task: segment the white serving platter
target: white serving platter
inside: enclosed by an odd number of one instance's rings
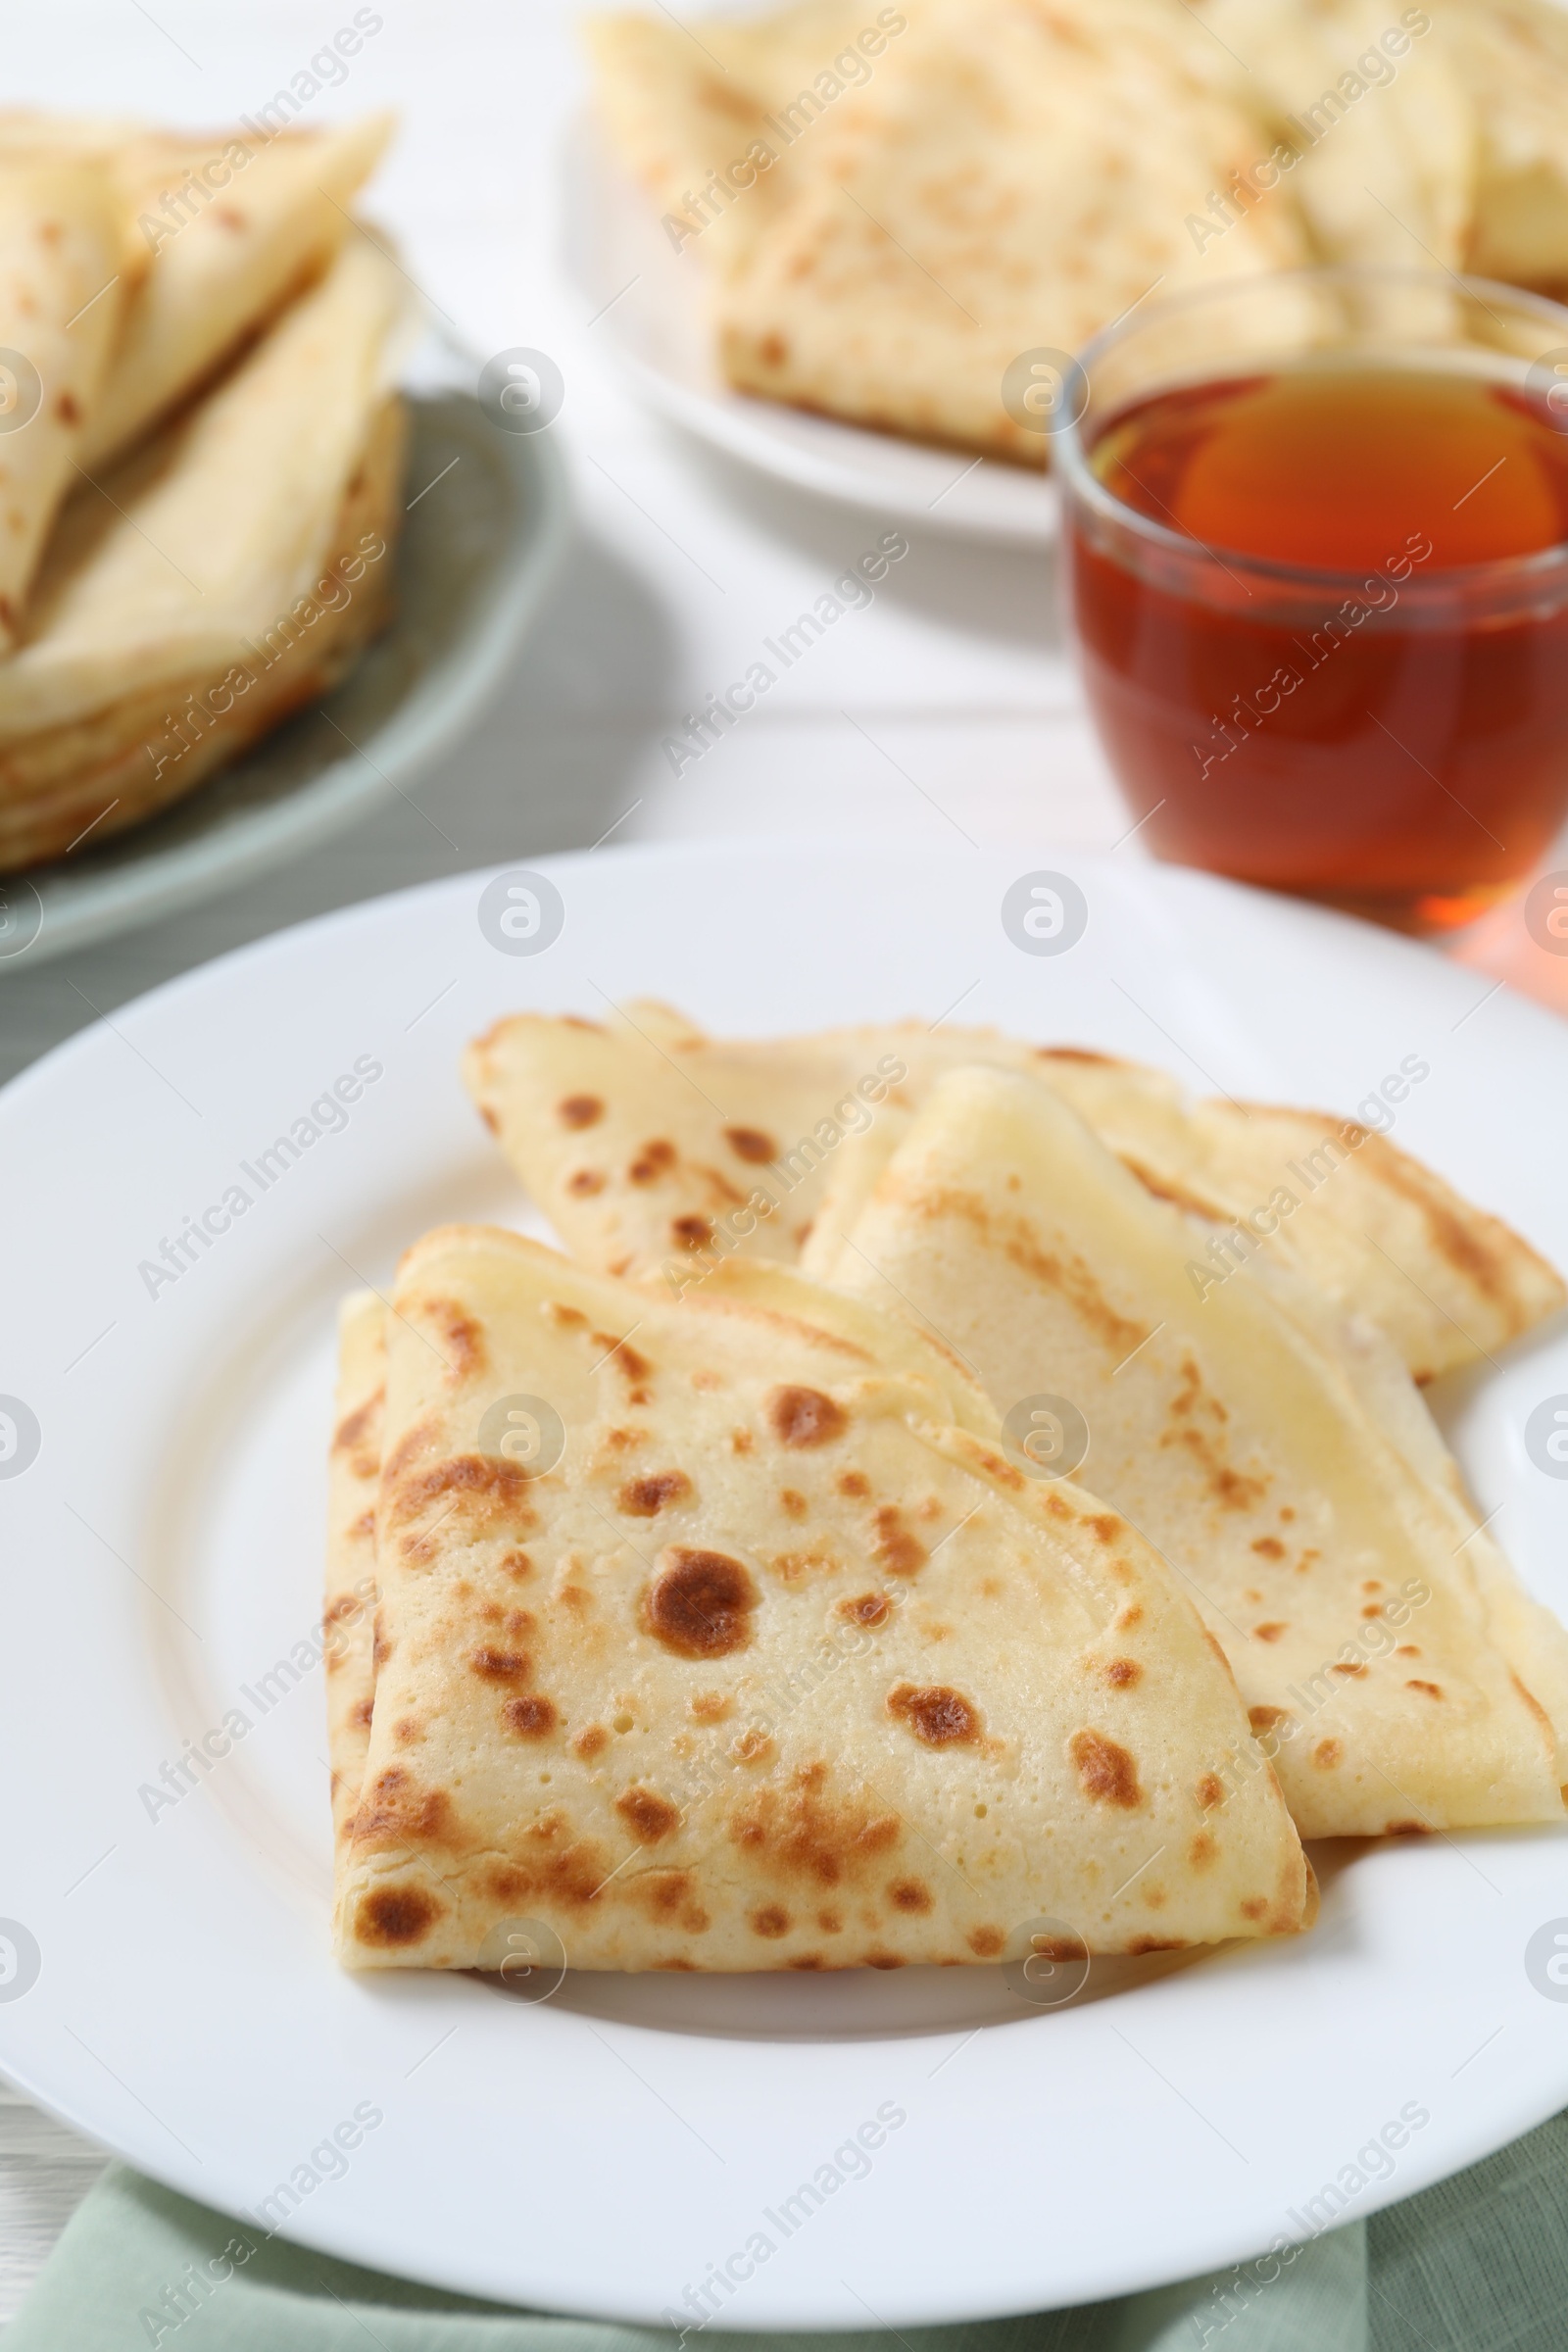
[[[191,972],[70,1042],[0,1094],[8,1302],[0,1348],[0,1732],[9,1813],[0,1897],[0,2068],[67,2121],[185,2192],[332,2253],[507,2302],[652,2323],[709,2284],[722,2328],[899,2328],[1095,2299],[1208,2269],[1406,2195],[1505,2142],[1568,2101],[1568,2007],[1539,1964],[1540,1936],[1567,1910],[1568,1835],[1548,1830],[1317,1850],[1323,1916],[1301,1939],[1095,1970],[1075,2001],[1041,2009],[989,1968],[812,1977],[568,1977],[549,2001],[516,2001],[468,1977],[342,1974],[328,1956],[329,1847],[320,1668],[315,1664],[335,1302],[438,1219],[529,1216],[458,1082],[463,1041],[514,1006],[599,1011],[608,1000],[658,994],[716,1029],[746,1035],[917,1012],[1136,1054],[1207,1089],[1348,1109],[1408,1054],[1432,1069],[1398,1113],[1397,1140],[1568,1262],[1568,1037],[1555,1019],[1406,942],[1197,874],[1025,844],[1014,854],[799,842],[610,851],[541,862],[563,899],[564,927],[541,953],[503,953],[472,874],[339,912]],[[1437,1400],[1484,1509],[1536,1592],[1568,1607],[1568,1484],[1534,1466],[1522,1438],[1531,1411],[1568,1388],[1568,1341],[1554,1328]],[[1067,953],[1020,953],[1000,910],[1020,876],[1067,873],[1085,897],[1088,928]],[[261,1187],[258,1158],[359,1064],[354,1105]],[[143,1270],[236,1185],[250,1197],[172,1282]],[[233,1711],[247,1720],[209,1770],[179,1762]]]

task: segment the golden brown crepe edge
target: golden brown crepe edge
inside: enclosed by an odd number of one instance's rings
[[[363,1783],[375,1683],[374,1627],[377,1592],[375,1512],[379,1484],[385,1387],[384,1307],[377,1294],[367,1291],[350,1295],[340,1303],[333,1433],[328,1458],[328,1499],[324,1582],[325,1696],[335,1861],[339,1871],[348,1848]]]

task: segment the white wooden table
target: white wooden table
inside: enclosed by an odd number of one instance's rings
[[[312,101],[311,120],[394,104],[404,129],[373,204],[398,234],[410,272],[481,354],[525,344],[555,355],[568,385],[559,424],[579,502],[575,541],[543,621],[497,704],[437,774],[304,862],[135,934],[0,979],[0,1079],[141,991],[224,950],[333,906],[452,870],[597,842],[718,834],[918,835],[1109,847],[1130,821],[1091,738],[1061,647],[1054,561],[917,531],[869,609],[849,615],[737,730],[677,778],[660,740],[875,539],[881,523],[756,479],[655,423],[631,404],[559,267],[558,148],[583,95],[570,0],[383,0],[381,27],[354,60],[345,84]],[[355,13],[350,1],[55,0],[7,20],[7,101],[215,126],[267,103]],[[9,2315],[103,2157],[0,2088],[0,2323]]]

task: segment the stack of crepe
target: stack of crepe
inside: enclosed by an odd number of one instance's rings
[[[390,130],[384,119],[324,130],[244,131],[203,139],[126,123],[0,117],[0,872],[36,865],[90,835],[94,845],[181,796],[339,676],[387,616],[403,454],[403,416],[390,388],[389,351],[404,306],[403,276],[346,208],[377,163]]]
[[[1568,1773],[1568,1634],[1521,1587],[1473,1506],[1421,1395],[1423,1382],[1494,1351],[1564,1304],[1564,1285],[1526,1242],[1357,1121],[1187,1098],[1159,1073],[1098,1055],[910,1024],[758,1044],[714,1042],[666,1006],[637,1003],[609,1023],[522,1014],[474,1042],[464,1074],[483,1119],[569,1254],[492,1227],[439,1228],[407,1253],[390,1298],[361,1293],[344,1306],[327,1572],[337,1952],[346,1965],[506,1968],[511,1957],[604,1969],[803,1970],[1173,1950],[1309,1928],[1317,1893],[1301,1840],[1560,1821]]]
[[[1474,270],[1530,286],[1568,282],[1568,23],[1551,0],[1443,0],[1401,11],[1375,0],[800,0],[779,14],[677,25],[669,14],[605,17],[590,28],[601,115],[613,146],[659,209],[667,240],[704,273],[721,367],[738,389],[885,429],[1039,465],[1050,444],[1007,378],[1032,353],[1073,351],[1143,299],[1263,270],[1338,261]]]

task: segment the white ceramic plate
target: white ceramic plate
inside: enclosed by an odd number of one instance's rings
[[[473,723],[498,686],[539,604],[565,536],[565,473],[549,431],[523,436],[496,430],[472,394],[476,364],[425,337],[405,383],[412,426],[393,619],[335,689],[257,744],[191,796],[146,823],[24,874],[0,878],[0,976],[147,922],[289,861],[348,826],[397,789],[406,790]]]
[[[676,424],[774,477],[816,494],[873,510],[901,522],[1008,543],[1049,544],[1057,536],[1058,501],[1054,483],[1022,467],[920,444],[738,393],[718,374],[707,318],[704,264],[694,246],[674,252],[652,205],[609,153],[586,118],[569,131],[563,150],[563,210],[566,268],[610,348],[644,399]]]
[[[1033,2009],[992,1968],[793,1978],[568,1977],[553,2000],[529,2006],[464,1976],[340,1974],[327,1955],[329,1850],[317,1627],[334,1303],[434,1220],[525,1213],[458,1082],[461,1043],[510,1007],[583,1009],[652,992],[740,1034],[922,1012],[1135,1054],[1203,1088],[1349,1108],[1410,1054],[1432,1069],[1398,1113],[1396,1137],[1568,1261],[1568,1041],[1556,1020],[1404,942],[1191,873],[1035,849],[1008,856],[794,843],[600,853],[547,861],[566,910],[556,942],[536,956],[498,953],[477,920],[485,875],[458,877],[287,932],[164,987],[55,1053],[0,1095],[9,1263],[0,1389],[36,1416],[37,1458],[0,1478],[0,1736],[8,1809],[0,1955],[0,2068],[71,2122],[199,2199],[249,2212],[293,2180],[287,2234],[346,2256],[500,2299],[649,2322],[728,2264],[725,2327],[893,2327],[1071,2303],[1203,2270],[1409,2193],[1519,2133],[1568,2100],[1568,2010],[1526,1974],[1530,1938],[1564,1910],[1565,1836],[1544,1831],[1317,1851],[1326,1899],[1316,1932],[1287,1943],[1097,1971],[1071,2007]],[[1520,1433],[1531,1409],[1568,1387],[1568,1343],[1545,1336],[1445,1406],[1477,1492],[1535,1589],[1568,1606],[1568,1486],[1531,1467]],[[999,919],[1005,887],[1039,869],[1068,871],[1088,899],[1088,931],[1067,954],[1021,954]],[[349,1114],[262,1191],[247,1169],[355,1064],[371,1075]],[[237,1183],[252,1204],[154,1297],[138,1267]],[[173,1801],[181,1754],[234,1708],[248,1720],[234,1746]],[[884,2139],[863,2164],[852,2144],[881,2115]]]

